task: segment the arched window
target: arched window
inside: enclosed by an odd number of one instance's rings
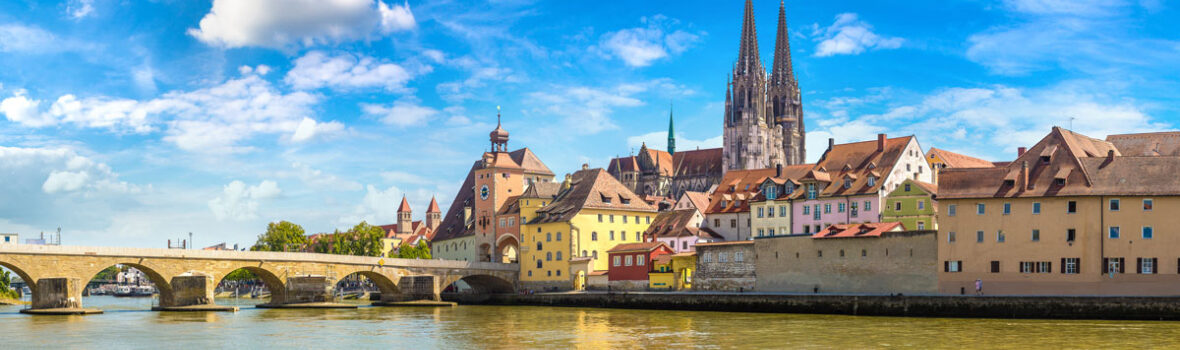
[[[547,242],[552,240],[552,233],[546,233],[546,240]]]
[[[542,247],[542,242],[537,242],[536,247],[537,245],[537,250],[539,251],[543,250]]]
[[[584,257],[588,255],[588,252],[586,250],[582,250],[581,255],[582,256]]]
[[[542,269],[543,264],[542,260],[538,259],[536,263],[536,268],[540,269],[541,267]]]
[[[597,251],[592,251],[591,254],[592,252],[592,257],[593,259],[597,259]]]
[[[591,236],[591,240],[594,241],[598,241],[597,232],[592,232]]]
[[[552,261],[553,256],[552,252],[547,252],[546,255],[546,261]]]
[[[562,259],[562,253],[563,252],[560,251],[556,252],[556,259],[557,261],[561,261]]]
[[[562,234],[561,232],[557,232],[556,235],[556,239],[557,241],[561,241],[562,239]]]

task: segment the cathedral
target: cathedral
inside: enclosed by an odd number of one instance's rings
[[[780,4],[774,59],[771,72],[768,77],[760,59],[754,15],[751,0],[746,1],[738,57],[727,85],[724,120],[723,147],[724,169],[730,170],[774,168],[778,165],[788,165],[803,164],[805,160],[804,139],[805,135],[800,92],[792,67],[784,2]]]
[[[784,3],[780,3],[774,59],[771,71],[768,76],[760,59],[752,3],[746,0],[738,57],[727,85],[723,127],[723,148],[676,151],[671,111],[669,116],[668,151],[651,149],[643,145],[637,155],[612,159],[607,171],[638,195],[677,199],[686,191],[707,192],[720,181],[724,172],[733,170],[774,168],[779,165],[804,164],[806,157],[804,145],[805,132],[800,92],[792,67]]]

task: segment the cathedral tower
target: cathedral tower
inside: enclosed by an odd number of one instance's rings
[[[672,107],[670,104],[669,125],[667,140],[667,150],[669,154],[675,154],[675,141],[673,125],[673,118]]]
[[[769,109],[768,114],[772,116],[775,124],[781,126],[782,138],[782,148],[784,153],[786,165],[802,164],[806,161],[805,144],[805,131],[800,91],[793,72],[788,31],[785,12],[785,2],[780,2],[780,6],[773,66],[769,81],[768,94]]]
[[[767,78],[765,69],[760,60],[752,2],[746,0],[743,23],[738,58],[727,86],[727,94],[725,108],[723,142],[723,158],[725,170],[744,169],[764,169],[786,164],[782,144],[783,132],[770,113],[767,104]]]

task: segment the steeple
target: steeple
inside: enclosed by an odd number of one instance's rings
[[[755,74],[764,75],[765,73],[760,60],[754,14],[751,0],[747,0],[745,6],[743,23],[738,60],[735,69],[735,75],[742,75]]]
[[[788,29],[785,12],[785,1],[780,1],[780,8],[774,58],[770,82],[771,85],[789,85],[794,82],[793,69],[792,64]]]
[[[673,117],[672,106],[670,103],[669,123],[668,136],[667,134],[668,140],[667,145],[669,154],[675,154],[675,141],[673,123]]]
[[[489,135],[492,146],[492,152],[507,152],[507,143],[509,138],[509,134],[501,125],[500,106],[497,106],[497,127]]]

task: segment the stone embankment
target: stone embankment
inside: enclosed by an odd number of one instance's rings
[[[765,294],[743,293],[641,293],[559,293],[524,295],[495,295],[481,301],[469,300],[463,301],[492,305],[518,305],[709,311],[794,313],[913,317],[995,318],[1077,319],[1158,320],[1180,320],[1180,297],[1059,297],[1037,296],[922,296]]]

